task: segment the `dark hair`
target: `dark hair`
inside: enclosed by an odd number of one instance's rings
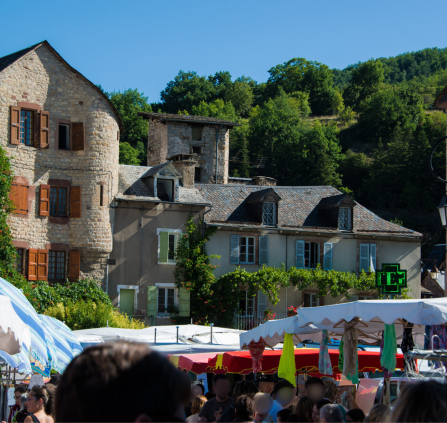
[[[310,385],[317,384],[319,384],[323,386],[326,390],[326,388],[323,381],[320,378],[316,377],[311,377],[305,382],[305,386],[306,390]]]
[[[416,383],[406,383],[401,395],[395,403],[391,416],[391,421],[396,422],[440,422],[446,420],[447,412],[447,385],[432,380],[430,381],[424,381]]]
[[[243,395],[236,399],[235,408],[236,421],[243,422],[253,420],[253,415],[252,398],[248,395]]]
[[[319,411],[324,405],[331,404],[331,401],[327,399],[322,399],[324,400],[321,400],[317,402],[316,403],[315,405]]]
[[[234,386],[233,391],[233,398],[235,399],[243,395],[248,395],[252,396],[257,393],[259,392],[259,391],[254,382],[249,380],[241,380]]]
[[[286,421],[287,423],[291,422],[292,423],[297,423],[303,421],[301,420],[300,420],[299,416],[298,416],[294,413],[292,413],[292,415],[291,413]]]
[[[359,409],[350,409],[346,414],[346,415],[351,417],[351,419],[355,422],[363,422],[365,418],[365,414],[364,414],[363,410]]]
[[[16,392],[20,392],[21,394],[25,394],[27,391],[27,387],[23,385],[17,385],[16,384],[14,393]]]
[[[294,387],[289,381],[285,379],[282,379],[276,383],[271,393],[272,396],[277,393],[280,389],[287,388],[295,389],[294,388]]]
[[[320,420],[322,416],[328,423],[343,423],[344,421],[344,417],[340,407],[338,405],[334,404],[326,404],[321,408],[320,413]]]
[[[292,410],[291,410],[287,408],[278,411],[277,415],[277,419],[281,420],[281,422],[286,422],[291,414],[293,414]]]
[[[55,422],[124,422],[135,421],[139,415],[146,415],[156,422],[178,421],[173,412],[190,400],[190,380],[186,374],[178,370],[164,357],[143,343],[121,341],[101,344],[86,349],[71,361],[60,378],[56,394]],[[116,407],[104,407],[97,404],[114,404]],[[136,389],[136,380],[145,381]],[[133,406],[119,406],[125,404]]]
[[[299,400],[295,407],[294,412],[299,418],[301,422],[313,422],[312,415],[313,405],[314,405],[311,399],[306,396],[302,396]]]
[[[224,374],[217,374],[213,377],[212,382],[213,387],[217,382],[217,381],[222,380],[229,380],[227,376]]]
[[[49,389],[45,386],[33,386],[29,394],[33,396],[37,399],[42,399],[43,401],[44,412],[49,416],[54,417],[53,412],[54,414],[54,390]]]

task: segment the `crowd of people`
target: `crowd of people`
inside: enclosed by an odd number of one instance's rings
[[[182,422],[196,423],[215,422],[223,423],[228,422],[280,423],[293,422],[442,422],[447,420],[447,385],[435,381],[421,382],[408,384],[391,409],[386,404],[375,404],[366,417],[349,392],[347,398],[347,408],[336,402],[338,391],[334,381],[310,377],[305,384],[305,394],[295,404],[295,387],[285,379],[277,381],[271,394],[261,393],[253,381],[241,380],[232,389],[228,376],[219,373],[213,377],[212,390],[206,393],[202,385],[191,385],[189,377],[174,367],[166,358],[151,350],[146,344],[125,342],[102,344],[86,349],[70,363],[56,385],[34,386],[29,392],[22,386],[18,386],[15,391],[16,403],[9,416],[8,423],[101,422]]]

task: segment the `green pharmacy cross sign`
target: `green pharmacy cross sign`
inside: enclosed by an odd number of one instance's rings
[[[400,264],[382,264],[382,270],[378,270],[376,273],[376,287],[381,288],[382,294],[387,295],[400,295],[402,289],[407,287],[407,270],[400,270]]]

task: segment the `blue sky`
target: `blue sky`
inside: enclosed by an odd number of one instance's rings
[[[79,0],[75,2],[48,0],[39,5],[34,1],[8,2],[2,0],[0,7],[0,15],[11,17],[1,21],[0,57],[34,44],[45,39],[74,67],[94,83],[99,83],[108,91],[136,88],[149,96],[149,102],[158,101],[160,92],[179,70],[195,70],[201,75],[209,75],[221,70],[228,70],[234,78],[243,75],[251,77],[259,82],[266,82],[271,67],[297,56],[324,63],[333,68],[343,68],[350,64],[378,57],[386,57],[430,47],[447,47],[443,22],[447,9],[446,1],[383,0],[329,1],[269,1],[257,0],[193,1]]]

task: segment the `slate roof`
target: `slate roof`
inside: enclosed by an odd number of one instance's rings
[[[339,194],[328,197],[322,198],[322,199],[319,204],[319,206],[324,207],[337,204],[347,195],[343,193]]]
[[[246,201],[251,201],[259,199],[263,199],[266,195],[268,195],[270,191],[275,191],[274,188],[270,187],[266,188],[251,192],[247,198]],[[279,199],[281,199],[279,195],[275,192]]]
[[[147,186],[141,179],[143,176],[147,176],[148,171],[152,169],[151,167],[141,166],[119,165],[119,170],[118,193],[115,198],[119,201],[129,201],[152,202],[162,202],[159,198],[152,196]],[[210,205],[202,196],[199,190],[195,188],[186,188],[179,186],[179,199],[178,203],[185,204]]]
[[[282,198],[278,203],[278,228],[309,232],[341,233],[338,228],[330,227],[326,214],[318,205],[323,198],[338,196],[342,193],[330,186],[288,187],[274,186],[274,190]],[[206,201],[211,202],[214,208],[205,216],[207,223],[222,226],[233,226],[248,228],[258,228],[263,226],[254,222],[246,200],[253,193],[265,190],[265,186],[196,184],[196,186]],[[357,234],[366,233],[370,235],[384,235],[400,237],[421,238],[422,234],[402,227],[382,219],[356,202],[354,209],[354,228],[352,232]]]
[[[157,173],[171,162],[168,162],[170,161],[163,163],[150,168],[147,169],[149,169],[146,173],[142,175],[142,179],[143,178],[155,175]]]
[[[154,118],[158,119],[162,121],[174,121],[196,123],[221,124],[224,124],[228,126],[241,126],[239,123],[215,118],[211,117],[198,116],[186,115],[175,114],[155,113],[139,112],[138,115],[148,119],[149,118]]]

